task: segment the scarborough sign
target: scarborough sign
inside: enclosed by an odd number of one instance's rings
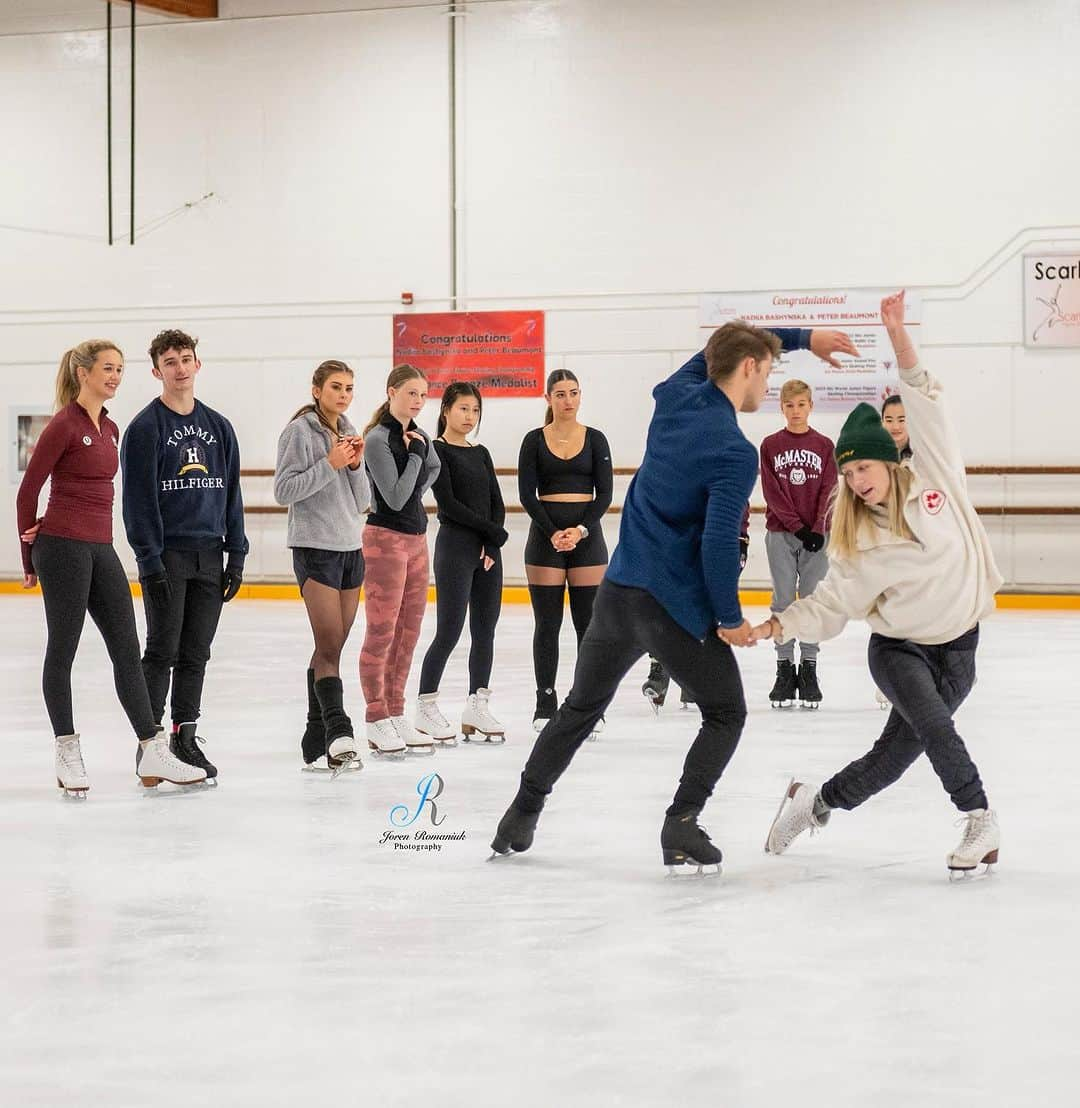
[[[1080,251],[1069,254],[1025,255],[1024,260],[1025,345],[1029,347],[1080,347]]]

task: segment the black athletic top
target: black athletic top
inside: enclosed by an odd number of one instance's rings
[[[613,476],[609,445],[603,432],[587,426],[582,451],[568,459],[562,459],[552,453],[540,428],[530,431],[523,440],[519,456],[519,494],[521,502],[534,522],[549,537],[559,530],[550,518],[539,496],[568,493],[586,493],[595,496],[591,503],[581,505],[586,509],[583,522],[590,530],[599,525],[612,500]]]
[[[509,538],[504,526],[505,508],[491,456],[484,446],[458,446],[437,438],[433,445],[441,463],[439,474],[432,487],[438,507],[437,517],[440,524],[466,528],[478,534],[487,546],[499,549]]]

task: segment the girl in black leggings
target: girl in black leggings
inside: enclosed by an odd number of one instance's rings
[[[609,446],[602,432],[577,422],[581,388],[575,375],[566,369],[555,371],[548,377],[546,395],[548,406],[545,426],[529,432],[523,440],[519,457],[519,496],[532,521],[525,553],[526,572],[535,621],[533,651],[537,693],[534,729],[540,732],[559,706],[554,687],[558,665],[558,641],[562,623],[565,592],[568,584],[571,613],[579,646],[591,619],[594,599],[609,560],[601,526],[602,517],[611,504],[613,477]]]
[[[206,773],[175,758],[153,715],[143,675],[129,584],[112,544],[113,481],[119,464],[118,429],[105,408],[117,392],[123,370],[123,356],[115,344],[105,340],[89,340],[68,351],[61,361],[56,384],[56,413],[40,436],[18,491],[17,512],[26,589],[41,584],[49,633],[43,672],[43,692],[56,739],[56,781],[70,795],[84,796],[89,786],[72,712],[71,671],[87,612],[101,631],[109,653],[118,696],[139,741],[135,770],[146,787],[166,780],[183,785],[205,780]],[[37,519],[38,498],[45,480],[51,478],[50,495],[45,516]]]
[[[508,538],[504,525],[505,509],[492,460],[485,447],[471,443],[466,437],[479,425],[482,413],[481,392],[472,384],[455,381],[443,391],[435,447],[442,465],[433,487],[440,525],[434,552],[437,616],[437,632],[423,662],[415,728],[436,740],[451,744],[457,733],[438,707],[438,691],[447,661],[459,640],[468,611],[470,619],[469,696],[460,727],[466,740],[504,742],[504,728],[488,709],[495,629],[501,608],[503,572],[500,550]]]

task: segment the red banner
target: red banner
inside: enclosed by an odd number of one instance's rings
[[[423,370],[428,377],[430,395],[439,396],[447,384],[456,380],[475,384],[485,396],[543,396],[545,380],[544,312],[505,311],[398,314],[394,316],[394,364],[408,363]]]

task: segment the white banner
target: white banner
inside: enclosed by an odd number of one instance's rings
[[[857,358],[839,355],[840,369],[831,366],[804,350],[786,353],[770,378],[769,400],[778,401],[780,388],[784,381],[792,377],[804,380],[813,388],[815,408],[820,411],[847,411],[863,400],[878,407],[885,398],[898,390],[899,380],[892,348],[880,320],[880,300],[896,290],[840,290],[842,291],[733,293],[703,294],[699,299],[699,326],[709,332],[737,318],[763,328],[791,327],[837,329],[847,333],[861,355]],[[921,324],[921,299],[909,292],[906,298],[906,325],[916,328]]]
[[[1071,254],[1025,255],[1023,259],[1024,271],[1025,345],[1029,347],[1080,347],[1080,250]]]

